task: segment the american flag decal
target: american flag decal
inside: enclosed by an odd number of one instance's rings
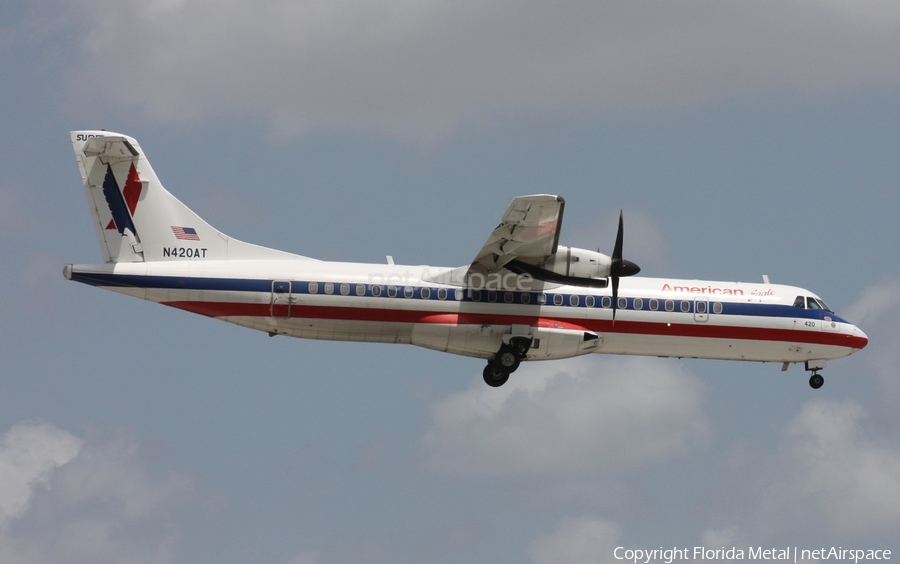
[[[180,240],[196,241],[200,241],[200,238],[195,229],[190,227],[170,226],[176,238]]]

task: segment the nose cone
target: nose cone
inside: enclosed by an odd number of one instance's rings
[[[868,343],[868,337],[862,330],[855,326],[852,326],[850,338],[851,338],[852,342],[851,346],[854,353],[866,347]]]

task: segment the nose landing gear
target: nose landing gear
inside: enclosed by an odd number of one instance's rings
[[[824,377],[819,373],[814,371],[809,380],[809,385],[814,389],[818,389],[822,387],[824,383]]]
[[[483,371],[483,378],[486,384],[492,387],[499,387],[506,383],[510,374],[518,368],[521,362],[525,357],[531,345],[531,337],[514,337],[509,339],[509,343],[502,345],[498,351],[488,362]]]
[[[814,389],[818,389],[822,387],[824,383],[824,377],[818,371],[825,368],[825,360],[821,361],[807,361],[805,365],[806,370],[811,372],[809,383],[810,387]]]

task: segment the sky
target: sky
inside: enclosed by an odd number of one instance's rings
[[[616,562],[614,548],[834,547],[900,551],[900,328],[900,259],[896,213],[900,206],[900,5],[893,1],[617,2],[406,1],[12,0],[0,4],[0,253],[6,274],[0,281],[0,564],[68,562],[329,564]],[[454,266],[470,262],[515,195],[557,193],[568,201],[561,243],[611,252],[619,209],[625,213],[625,254],[649,276],[775,282],[807,287],[868,334],[871,344],[860,354],[827,363],[824,388],[812,391],[800,366],[595,355],[557,362],[525,363],[501,389],[484,386],[481,361],[405,346],[304,341],[268,335],[64,280],[64,264],[102,262],[67,132],[97,127],[137,137],[166,188],[219,229],[237,238],[321,259]]]

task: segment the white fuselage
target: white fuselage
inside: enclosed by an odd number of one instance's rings
[[[794,305],[797,297],[816,297],[805,289],[782,285],[646,278],[628,278],[621,283],[614,322],[610,288],[589,288],[548,284],[527,291],[475,290],[440,282],[451,269],[439,267],[342,263],[311,260],[191,260],[66,266],[67,278],[274,334],[317,339],[410,344],[468,356],[490,359],[509,336],[528,336],[533,343],[524,360],[564,358],[594,352],[603,353],[761,361],[788,363],[834,359],[856,352],[867,344],[863,331],[827,310]]]

